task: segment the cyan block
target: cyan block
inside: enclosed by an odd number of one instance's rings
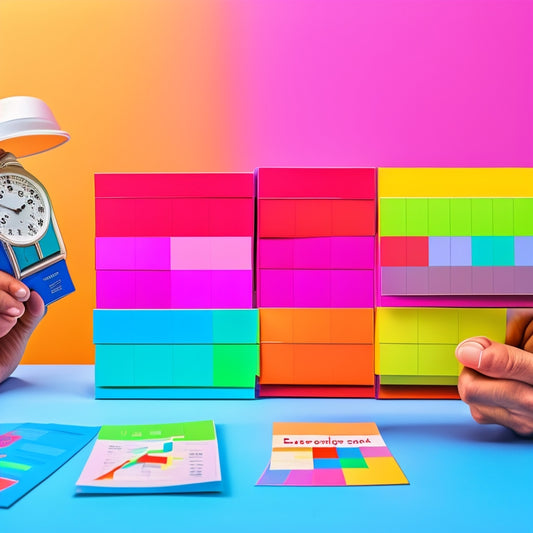
[[[171,345],[140,345],[135,347],[134,353],[135,385],[141,387],[168,387],[174,385],[173,380],[173,351]]]
[[[213,386],[213,345],[173,345],[173,361],[174,365],[172,382],[173,386],[188,387],[209,387]]]
[[[49,257],[55,254],[60,252],[60,246],[58,241],[52,224],[50,224],[46,233],[39,242],[39,246],[40,246],[43,257]]]
[[[212,388],[190,387],[159,387],[155,388],[147,387],[101,387],[97,386],[95,389],[95,398],[98,399],[255,399],[255,387],[245,388]]]
[[[493,266],[514,266],[514,238],[511,236],[493,236]]]
[[[227,310],[213,310],[213,344],[254,344],[259,342],[259,309],[229,309]]]
[[[125,345],[109,345],[101,344],[95,346],[95,385],[100,387],[111,386],[119,387],[128,386],[133,386],[135,382],[134,359],[132,356],[132,347]]]
[[[492,266],[494,260],[493,243],[494,245],[493,237],[489,236],[472,236],[472,266]]]

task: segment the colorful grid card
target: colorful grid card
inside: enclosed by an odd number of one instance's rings
[[[99,428],[67,425],[26,423],[18,426],[7,433],[0,435],[0,508],[7,508],[33,489],[58,469],[90,441],[96,434]]]
[[[385,443],[375,423],[278,423],[273,424],[272,454],[270,463],[256,485],[291,486],[338,486],[410,484]]]

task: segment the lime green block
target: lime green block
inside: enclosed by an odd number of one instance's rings
[[[418,375],[418,345],[414,344],[380,344],[379,349],[379,368],[375,369],[377,374],[394,375]]]
[[[173,349],[172,345],[136,345],[134,353],[135,386],[146,387],[166,387],[173,386]]]
[[[379,343],[409,343],[416,344],[418,341],[418,309],[390,308],[377,308],[378,340]]]
[[[368,468],[368,466],[364,458],[363,457],[359,458],[342,457],[338,459],[342,468]]]
[[[22,463],[12,461],[4,460],[0,460],[0,469],[5,469],[23,471],[27,471],[33,468],[29,465]]]
[[[95,348],[95,385],[99,387],[105,387],[112,386],[116,387],[127,386],[134,386],[135,382],[134,377],[134,346],[130,345],[111,345],[97,344]]]
[[[514,236],[533,236],[533,198],[514,198],[514,205],[513,217],[514,221]]]
[[[472,201],[472,236],[493,236],[493,199],[489,198],[474,198]]]
[[[507,309],[480,309],[458,309],[459,332],[458,337],[459,342],[471,337],[480,336],[485,336],[497,342],[504,343],[506,334],[506,323]]]
[[[452,198],[450,201],[450,230],[451,236],[472,236],[472,202],[470,198]]]
[[[406,236],[428,236],[428,200],[425,198],[408,198],[406,201]]]
[[[456,386],[459,378],[452,376],[380,376],[380,383],[384,385],[439,385]]]
[[[458,314],[457,309],[451,308],[421,308],[419,311],[419,327],[418,342],[421,344],[453,344],[458,342]]]
[[[379,225],[379,232],[381,236],[406,236],[406,200],[401,198],[380,198]]]
[[[430,198],[428,201],[428,234],[432,236],[451,236],[450,211],[450,198]]]
[[[493,201],[493,235],[498,236],[514,236],[514,199],[510,198],[495,198]]]
[[[419,345],[418,376],[453,376],[457,377],[459,374],[459,364],[455,356],[455,352],[456,344],[437,344],[433,345]]]
[[[259,373],[259,345],[214,345],[213,385],[216,387],[254,387],[256,382],[256,377]]]

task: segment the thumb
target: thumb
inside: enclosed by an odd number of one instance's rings
[[[25,311],[21,318],[18,321],[17,325],[19,330],[24,332],[25,336],[29,337],[40,321],[46,313],[46,308],[41,296],[36,291],[31,291],[29,299],[25,303]]]
[[[459,344],[456,350],[456,357],[463,365],[489,377],[519,381],[533,385],[533,354],[513,346],[494,342],[485,337],[474,337],[466,340]]]

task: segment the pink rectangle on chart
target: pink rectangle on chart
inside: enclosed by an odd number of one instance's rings
[[[313,485],[313,470],[291,470],[283,484],[285,485],[300,486],[309,486]]]
[[[135,268],[138,270],[170,270],[171,260],[171,246],[169,237],[135,237]]]
[[[361,308],[369,308],[374,307],[374,272],[371,270],[331,270],[331,307],[350,308],[350,307]]]
[[[293,270],[294,288],[294,307],[331,307],[331,270]]]
[[[170,271],[135,271],[135,309],[168,309],[171,307],[170,284]]]
[[[197,309],[220,308],[224,309],[239,308],[251,308],[253,291],[252,284],[252,271],[223,271],[177,270],[170,273],[171,281],[170,291],[172,308]]]
[[[253,241],[251,237],[171,237],[171,270],[252,270]]]
[[[345,486],[346,482],[341,468],[337,469],[317,469],[313,470],[313,474],[312,483],[313,486]]]
[[[381,446],[379,447],[361,447],[360,450],[363,457],[392,457],[390,450],[385,446]]]
[[[135,271],[108,271],[102,270],[96,272],[96,307],[99,309],[135,309]]]
[[[95,241],[96,255],[96,270],[170,270],[170,237],[97,237]]]
[[[267,269],[292,269],[294,266],[294,239],[260,239],[258,241],[258,268]]]
[[[259,307],[294,307],[294,283],[292,270],[269,270],[266,269],[258,271],[258,284],[257,295]]]

